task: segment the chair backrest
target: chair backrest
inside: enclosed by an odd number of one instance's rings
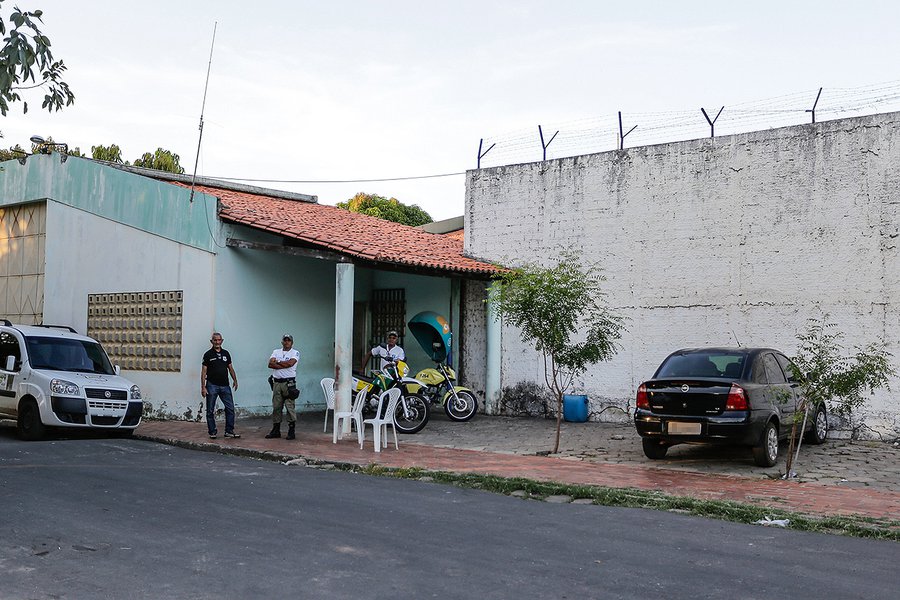
[[[401,393],[401,389],[396,387],[385,391],[379,396],[378,410],[377,414],[379,415],[384,419],[393,421],[394,416]],[[387,402],[387,406],[385,411],[381,411],[384,402]]]
[[[367,389],[363,388],[357,394],[352,405],[351,412],[354,415],[361,415],[367,396]]]
[[[334,389],[335,379],[327,377],[322,379],[320,383],[326,400],[326,409],[334,410],[335,406],[335,394]]]

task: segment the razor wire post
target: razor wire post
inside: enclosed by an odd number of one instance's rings
[[[559,132],[559,130],[557,130],[546,144],[544,142],[544,138],[541,126],[539,124],[538,126],[540,139],[542,147],[543,152],[543,156],[542,160],[546,162],[546,153],[547,147],[551,144],[553,140]]]
[[[711,120],[710,119],[705,109],[701,107],[701,111],[704,116],[709,124],[711,129],[711,133],[710,137],[714,139],[714,125],[717,120],[721,114],[725,107],[724,104],[717,113],[715,118]]]
[[[624,138],[637,128],[637,125],[633,126],[627,133],[623,133],[622,112],[618,110],[619,135],[620,144],[619,145],[619,149],[622,150],[624,149]]]
[[[497,144],[495,143],[491,144],[489,148],[482,153],[483,139],[484,138],[480,138],[477,160],[477,169],[480,169],[480,162],[483,157]]]
[[[812,118],[811,122],[814,123],[816,122],[815,115],[815,110],[823,89],[824,88],[820,87],[813,105],[812,109],[807,109],[804,111],[811,114]]]

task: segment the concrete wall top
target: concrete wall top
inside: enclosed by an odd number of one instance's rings
[[[216,198],[205,194],[195,193],[193,202],[189,201],[190,191],[185,188],[120,170],[89,160],[70,156],[62,163],[60,154],[55,153],[48,155],[30,155],[23,166],[16,159],[0,164],[0,206],[50,199],[180,243],[211,252],[216,250],[210,231],[216,229]]]

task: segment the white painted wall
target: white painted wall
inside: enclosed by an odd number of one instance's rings
[[[216,255],[50,200],[47,204],[44,322],[70,325],[80,332],[87,331],[87,294],[115,292],[183,290],[182,372],[122,371],[124,375],[141,387],[144,400],[150,402],[156,410],[165,402],[167,412],[180,415],[190,408],[195,413],[200,404],[198,367],[194,376],[184,377],[191,369],[193,356],[201,356],[206,349],[213,321],[212,304],[212,277]]]
[[[467,175],[465,228],[467,255],[514,265],[527,261],[546,263],[565,248],[574,247],[605,268],[610,305],[630,319],[622,350],[613,361],[596,366],[577,385],[577,392],[591,396],[593,412],[608,404],[633,404],[633,392],[669,352],[682,347],[709,345],[769,345],[793,354],[797,335],[807,319],[829,313],[850,346],[883,339],[896,356],[900,350],[900,261],[900,112],[715,138],[651,146],[557,160],[471,171]],[[539,359],[520,342],[516,332],[504,330],[502,386],[543,379]],[[900,409],[888,391],[877,392],[862,415],[868,425],[884,430],[900,431]]]

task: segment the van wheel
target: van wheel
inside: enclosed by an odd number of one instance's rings
[[[778,445],[779,443],[777,426],[771,421],[766,425],[759,443],[753,447],[753,455],[756,465],[764,467],[771,467],[775,465],[778,454]]]
[[[22,402],[19,409],[17,424],[17,428],[19,435],[23,440],[34,441],[42,439],[46,433],[46,428],[42,422],[39,409],[36,402],[33,400],[29,399]]]

